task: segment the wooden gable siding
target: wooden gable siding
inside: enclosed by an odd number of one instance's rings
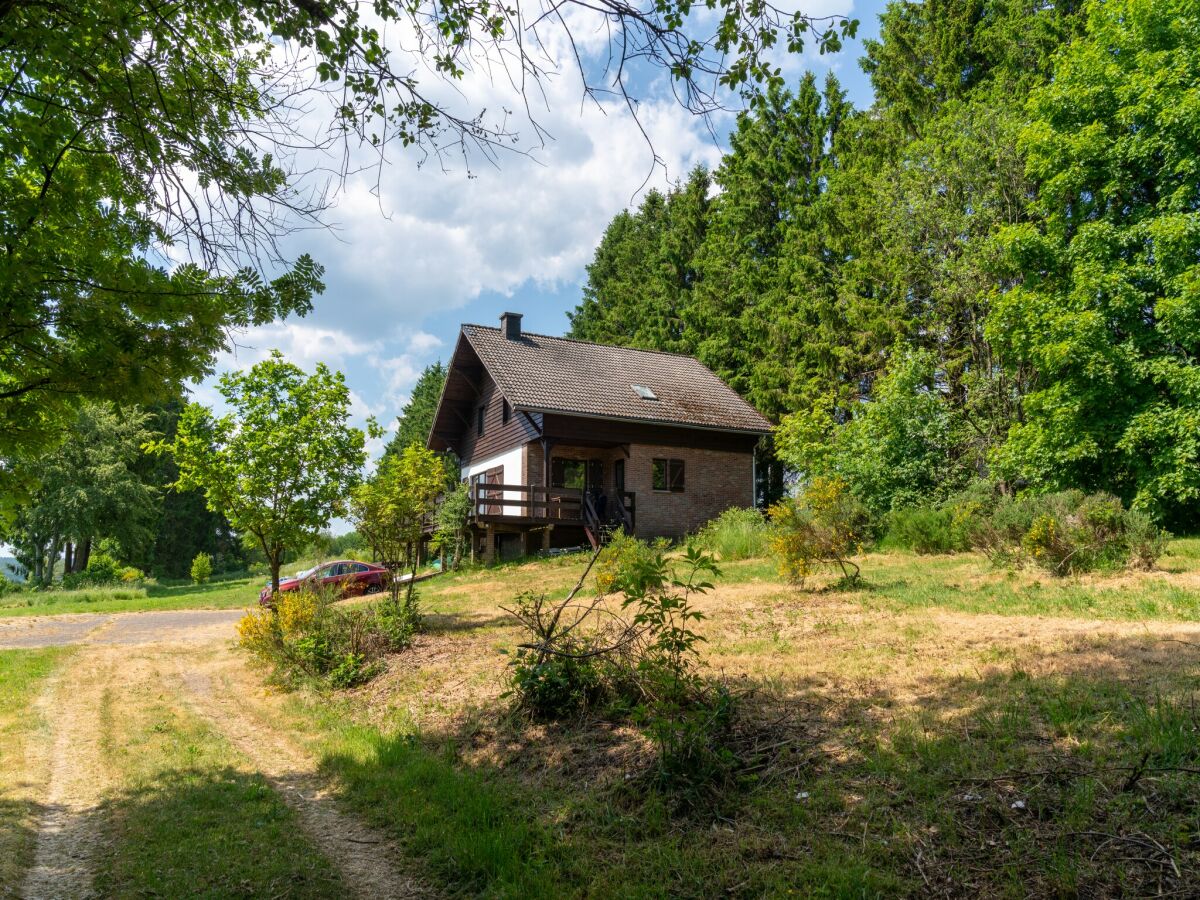
[[[467,464],[503,453],[538,437],[537,431],[525,416],[515,410],[511,410],[508,424],[503,423],[503,399],[493,379],[484,371],[481,375],[481,381],[475,405],[470,410],[468,425],[463,430],[457,451],[462,463]],[[484,432],[482,436],[477,435],[477,409],[481,404],[484,408]]]
[[[588,418],[546,413],[542,423],[546,436],[557,443],[568,444],[591,444],[597,446],[620,444],[648,444],[662,446],[689,447],[700,449],[752,452],[761,437],[756,434],[735,433],[652,423],[628,422]],[[534,432],[527,440],[538,436]]]

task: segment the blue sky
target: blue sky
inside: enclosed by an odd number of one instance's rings
[[[657,168],[629,113],[615,103],[600,109],[581,103],[578,80],[568,69],[549,81],[537,121],[555,136],[545,147],[523,144],[529,155],[501,158],[496,167],[478,161],[469,173],[464,166],[418,165],[415,155],[396,149],[378,184],[365,177],[346,182],[330,214],[331,230],[305,232],[288,249],[308,252],[326,266],[326,290],[310,314],[237,335],[238,351],[220,357],[218,371],[249,366],[276,347],[307,370],[320,360],[345,373],[353,394],[357,422],[371,415],[390,429],[424,365],[449,356],[461,322],[494,323],[504,309],[523,313],[527,330],[559,335],[569,327],[566,313],[578,303],[585,268],[607,222],[621,209],[638,202],[644,189],[666,186],[701,161],[715,167],[722,150],[699,121],[649,85],[640,113],[664,166]],[[810,14],[847,14],[860,20],[859,35],[839,54],[822,56],[810,51],[782,62],[786,75],[797,80],[805,68],[819,75],[833,68],[856,107],[871,104],[870,84],[858,66],[862,39],[877,36],[882,1],[818,0],[800,7]],[[514,97],[494,82],[467,77],[462,92],[470,102],[514,108]],[[194,399],[214,406],[217,400],[212,378],[194,389]],[[603,36],[595,37],[591,51],[602,51]]]

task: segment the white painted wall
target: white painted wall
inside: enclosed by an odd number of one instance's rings
[[[513,485],[523,484],[522,467],[522,459],[523,447],[518,447],[502,454],[472,463],[465,468],[464,474],[468,479],[495,467],[503,466],[503,483]],[[503,515],[521,515],[525,513],[525,509],[519,506],[504,506],[501,511]],[[506,490],[503,495],[504,499],[523,500],[523,494]]]

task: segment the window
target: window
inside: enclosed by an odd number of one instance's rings
[[[486,406],[481,406],[477,408],[476,421],[477,436],[482,436],[484,433],[484,427]]]
[[[684,466],[684,461],[677,459],[653,459],[652,464],[652,487],[654,491],[671,492],[683,492],[685,487]]]
[[[560,457],[554,457],[551,461],[551,488],[562,488],[583,489],[585,485],[585,463],[581,460],[567,459]]]
[[[651,388],[645,385],[637,384],[631,384],[631,387],[636,394],[643,399],[652,400],[657,400],[657,397]]]
[[[507,425],[509,421],[511,412],[510,406],[507,400],[503,398],[502,403],[502,424]]]
[[[356,573],[363,573],[368,571],[369,567],[362,563],[352,563],[351,566],[352,571]]]

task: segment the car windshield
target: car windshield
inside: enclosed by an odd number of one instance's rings
[[[293,577],[297,579],[301,579],[307,577],[316,571],[316,567],[314,567],[309,569],[300,571]]]

